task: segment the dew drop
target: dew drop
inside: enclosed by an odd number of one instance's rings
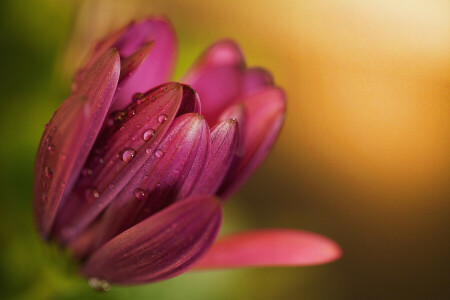
[[[88,168],[84,168],[82,171],[82,175],[85,176],[91,176],[93,173],[92,169]]]
[[[150,129],[148,130],[146,130],[143,134],[143,139],[144,141],[148,141],[153,135],[154,137],[155,131],[156,130]]]
[[[47,129],[48,125],[48,124],[47,122],[44,126],[44,129]]]
[[[55,152],[55,146],[53,144],[49,144],[51,145],[48,145],[47,150],[50,155],[53,155]]]
[[[145,150],[146,154],[150,154],[152,151],[152,149],[150,148],[146,148]]]
[[[151,96],[150,99],[151,103],[152,102],[156,101],[157,97],[155,96]]]
[[[115,112],[111,113],[111,117],[115,122],[123,120],[124,116],[125,118],[126,112],[124,111],[113,111]]]
[[[51,141],[51,137],[49,136],[48,136],[45,138],[45,142],[48,143],[52,142]]]
[[[141,98],[145,95],[142,93],[138,93],[140,92],[136,93],[132,96],[132,101],[137,101],[141,100]]]
[[[161,86],[161,91],[164,92],[167,90],[167,86],[163,86],[162,88]]]
[[[96,278],[89,278],[88,282],[92,289],[93,289],[96,291],[102,292],[106,292],[110,290],[111,288],[110,284],[105,280],[103,280]]]
[[[179,174],[180,173],[180,169],[174,169],[174,173]]]
[[[48,167],[45,167],[44,171],[46,178],[51,179],[53,175],[53,172],[50,167],[46,166]]]
[[[87,188],[85,192],[85,197],[88,203],[92,203],[92,202],[100,197],[99,191],[94,188]]]
[[[158,122],[162,124],[163,123],[168,119],[168,116],[164,114],[162,114],[158,116]]]
[[[130,109],[128,112],[128,117],[133,117],[136,113],[137,112],[133,109]]]
[[[63,188],[67,185],[66,184],[65,182],[61,182],[60,186]]]
[[[136,190],[135,188],[134,194],[137,199],[142,200],[146,199],[147,197],[147,192],[145,190],[138,188]]]
[[[149,177],[149,175],[144,175],[144,179],[148,179]]]
[[[130,162],[134,157],[136,153],[137,152],[133,149],[127,149],[123,151],[122,156],[122,160],[126,163]]]
[[[108,185],[108,187],[111,191],[115,186],[115,185],[111,183],[111,184]]]
[[[161,149],[157,149],[155,152],[155,156],[159,158],[161,158],[164,154],[164,153]]]

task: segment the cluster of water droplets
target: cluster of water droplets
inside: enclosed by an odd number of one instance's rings
[[[141,104],[148,101],[153,102],[157,100],[157,96],[146,96],[142,93],[135,93],[132,97],[132,101],[136,104],[131,106],[128,110],[121,110],[112,112],[109,117],[107,123],[108,127],[115,126],[120,126],[118,130],[124,130],[125,126],[124,124],[126,120],[135,116],[137,107]],[[121,150],[118,156],[126,165],[133,160],[137,153],[136,149],[127,147]],[[92,203],[101,196],[97,189],[91,187],[85,190],[85,198],[88,203]],[[145,142],[149,141],[155,134],[156,130],[152,128],[147,128],[142,134],[142,140]],[[135,198],[141,200],[145,200],[149,194],[144,190],[139,188],[134,191]],[[157,123],[162,124],[168,120],[168,116],[165,114],[161,114],[156,117]],[[86,167],[82,169],[82,176],[91,176],[93,173],[93,169]],[[161,149],[156,149],[154,152],[154,156],[158,158],[162,158],[165,152]],[[101,156],[95,156],[95,162],[102,165],[104,162]],[[144,148],[146,154],[152,154],[152,148],[148,147]],[[111,191],[116,186],[112,183],[108,187]],[[160,91],[165,92],[168,87],[161,87]],[[142,124],[138,124],[135,129],[142,129]],[[148,116],[145,116],[146,121],[150,121],[152,117]],[[156,109],[161,110],[162,106],[157,106]]]

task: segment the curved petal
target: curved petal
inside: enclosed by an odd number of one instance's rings
[[[174,204],[166,209],[132,227],[111,240],[91,255],[83,267],[83,273],[89,277],[94,277],[114,283],[125,284],[133,284],[157,281],[175,276],[187,270],[208,250],[214,241],[220,227],[222,214],[220,202],[212,196],[198,196]]]
[[[333,241],[317,234],[304,231],[280,229],[275,229],[271,230],[263,230],[251,232],[241,233],[220,238],[213,246],[209,252],[195,265],[195,269],[207,269],[228,268],[251,267],[286,266],[304,266],[321,264],[333,261],[337,259],[341,256],[341,251],[338,245]]]
[[[57,221],[57,234],[62,242],[71,239],[77,235],[93,221],[111,202],[135,174],[146,160],[150,159],[150,154],[156,147],[167,131],[178,112],[183,96],[183,86],[177,83],[167,83],[146,93],[125,111],[121,112],[114,116],[116,122],[108,128],[99,136],[80,177],[68,201],[62,208]]]
[[[254,67],[247,69],[244,75],[243,92],[244,95],[250,95],[256,93],[260,91],[264,88],[273,85],[274,83],[272,75],[266,70],[260,67]]]
[[[125,187],[115,198],[111,205],[107,208],[101,221],[93,247],[98,247],[116,235],[170,205],[174,202],[188,196],[192,185],[196,182],[204,167],[208,155],[209,137],[209,129],[204,118],[191,112],[177,118],[157,148]]]
[[[274,87],[268,87],[259,92],[243,98],[239,100],[245,107],[245,126],[242,130],[243,138],[243,149],[238,152],[234,162],[218,192],[223,198],[227,198],[245,183],[251,175],[264,160],[275,141],[279,133],[284,120],[285,108],[285,94],[281,89]]]
[[[36,221],[43,239],[48,237],[52,227],[59,207],[73,186],[101,128],[111,103],[112,98],[117,86],[120,70],[120,60],[117,50],[111,49],[102,56],[88,69],[77,91],[66,100],[55,113],[46,128],[38,150],[35,166],[34,205]]]
[[[245,63],[243,55],[239,47],[233,42],[229,40],[224,40],[215,43],[204,52],[198,60],[184,76],[181,81],[191,85],[198,93],[202,101],[202,108],[204,116],[210,125],[214,125],[222,110],[231,104],[241,91],[245,67]]]
[[[215,194],[228,170],[233,160],[238,143],[239,137],[237,120],[233,119],[230,119],[221,123],[211,130],[211,145],[207,161],[202,173],[192,193],[193,194]]]
[[[170,77],[174,67],[176,51],[176,38],[175,33],[169,21],[158,17],[154,17],[132,24],[115,44],[120,53],[121,57],[128,57],[138,50],[141,46],[149,42],[153,42],[153,46],[148,56],[120,87],[115,96],[112,106],[111,111],[122,109],[130,104],[133,94],[140,92],[142,93],[150,89],[167,81]]]

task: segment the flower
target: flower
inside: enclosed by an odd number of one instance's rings
[[[149,18],[131,24],[99,42],[85,65],[75,76],[71,94],[54,114],[46,128],[40,143],[35,165],[34,206],[37,227],[43,239],[52,239],[69,248],[82,264],[82,273],[98,285],[106,281],[119,284],[133,284],[157,281],[175,276],[194,266],[201,268],[283,265],[307,265],[327,262],[339,258],[340,250],[334,242],[313,233],[283,229],[248,232],[223,238],[213,246],[221,224],[223,203],[242,185],[263,161],[277,137],[283,122],[285,110],[285,95],[273,82],[271,75],[263,68],[247,68],[242,54],[237,44],[227,40],[217,42],[208,49],[179,82],[167,82],[173,67],[176,43],[174,33],[168,21],[160,18]]]

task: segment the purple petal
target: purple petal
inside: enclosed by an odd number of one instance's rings
[[[112,204],[107,208],[101,221],[101,226],[98,231],[95,246],[100,246],[111,238],[153,214],[168,206],[174,202],[187,196],[201,174],[207,159],[209,144],[209,129],[204,118],[196,114],[191,113],[178,117],[162,141],[130,181],[117,196]]]
[[[67,240],[77,235],[93,221],[124,187],[149,157],[150,151],[154,150],[167,131],[170,125],[176,116],[182,100],[183,86],[177,83],[168,83],[154,89],[145,94],[126,110],[115,114],[116,122],[99,136],[92,152],[74,189],[67,204],[62,207],[57,226],[58,234],[62,240]]]
[[[58,208],[71,189],[86,159],[105,118],[118,82],[120,70],[120,62],[117,50],[111,49],[98,59],[87,71],[77,91],[66,100],[55,113],[46,128],[38,150],[35,167],[34,204],[36,222],[43,239],[48,237],[54,222]]]
[[[185,201],[179,202],[134,226],[111,240],[92,255],[84,265],[83,272],[86,276],[106,280],[112,283],[127,284],[147,283],[169,278],[177,275],[187,270],[208,250],[214,241],[219,229],[222,215],[220,202],[215,198],[207,196],[197,196]]]
[[[124,80],[128,79],[132,74],[145,60],[149,54],[153,46],[154,42],[149,42],[144,44],[139,48],[132,54],[125,58],[121,62],[121,69],[119,81],[119,84],[123,84]]]
[[[211,132],[211,145],[207,162],[202,174],[194,189],[193,194],[215,194],[228,170],[232,163],[239,140],[238,127],[237,121],[234,118],[217,125]]]
[[[224,198],[228,197],[238,189],[251,175],[264,160],[275,141],[279,133],[284,120],[285,108],[285,96],[282,90],[275,87],[269,87],[258,93],[245,97],[240,100],[244,106],[246,114],[245,127],[242,129],[244,137],[243,146],[243,152],[238,152],[239,156],[236,156],[235,160],[222,185],[219,190],[219,194]]]
[[[232,41],[225,40],[217,42],[205,51],[198,60],[181,80],[191,85],[198,93],[202,101],[202,107],[203,113],[209,124],[215,124],[218,117],[225,108],[231,104],[241,91],[242,82],[245,66],[244,58],[238,46]]]
[[[218,240],[207,254],[196,264],[195,269],[215,269],[228,268],[251,267],[284,266],[307,266],[328,263],[337,259],[341,256],[341,251],[338,245],[333,241],[327,238],[314,233],[303,231],[280,229],[273,229],[271,230],[263,230],[236,234],[224,237]]]
[[[137,69],[124,84],[120,86],[120,90],[116,93],[112,107],[112,111],[122,109],[129,105],[132,97],[135,93],[146,91],[168,80],[172,72],[174,66],[176,50],[176,42],[175,33],[171,25],[167,20],[160,18],[150,18],[131,25],[115,44],[120,53],[121,57],[127,57],[131,55],[144,44],[153,41],[154,45],[147,58]]]

